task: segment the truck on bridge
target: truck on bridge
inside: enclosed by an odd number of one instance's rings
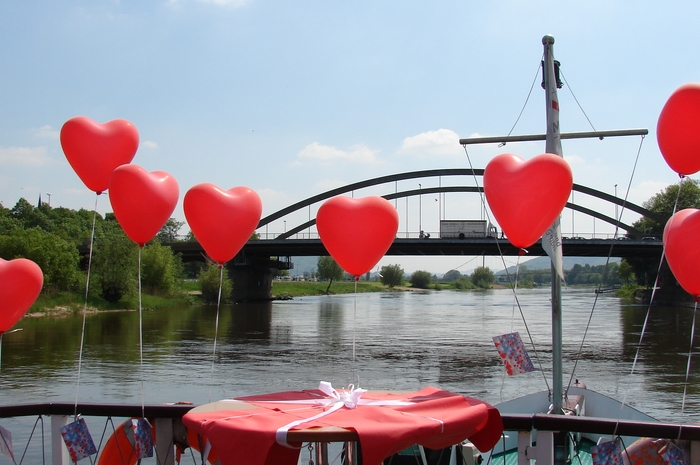
[[[497,228],[486,220],[440,220],[440,238],[456,238],[460,239],[469,238],[497,237]]]

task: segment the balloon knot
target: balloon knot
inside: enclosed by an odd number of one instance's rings
[[[354,281],[357,281],[355,282],[359,281],[360,277],[361,276],[358,275],[354,276]]]
[[[96,191],[96,195],[98,195],[98,196],[102,194],[102,191]]]

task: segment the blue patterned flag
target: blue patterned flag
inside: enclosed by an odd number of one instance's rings
[[[593,459],[593,465],[623,465],[623,459],[619,439],[615,439],[615,440],[599,444],[593,447],[591,451],[592,461]]]
[[[64,441],[68,449],[72,462],[76,462],[97,452],[96,448],[83,418],[80,418],[74,422],[61,427],[60,431]]]
[[[684,450],[673,443],[669,442],[666,451],[663,455],[664,461],[669,465],[688,465],[689,461],[687,456]]]
[[[151,426],[147,419],[143,418],[138,419],[132,419],[132,427],[134,434],[134,448],[137,459],[140,459],[153,456],[153,439]]]
[[[515,332],[493,337],[493,340],[498,352],[504,363],[508,375],[512,375],[534,371],[535,369],[520,337],[519,332]]]

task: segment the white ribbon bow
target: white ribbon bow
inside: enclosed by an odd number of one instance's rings
[[[281,427],[276,432],[276,442],[283,446],[290,448],[296,448],[287,443],[287,432],[292,428],[304,423],[316,420],[332,413],[343,407],[354,409],[359,404],[361,396],[366,390],[359,388],[355,389],[354,385],[350,385],[347,391],[343,391],[339,392],[332,387],[331,383],[327,382],[321,381],[318,389],[328,396],[328,399],[323,399],[319,402],[326,406],[330,406],[330,408],[316,415],[309,418],[295,421]]]

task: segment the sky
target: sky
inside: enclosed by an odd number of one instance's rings
[[[0,3],[0,185],[0,203],[9,209],[22,197],[35,204],[40,196],[54,207],[94,209],[96,199],[72,170],[60,148],[59,133],[64,121],[82,115],[101,123],[122,117],[139,130],[140,145],[133,162],[149,171],[165,171],[177,179],[181,197],[194,185],[207,181],[224,189],[246,185],[261,195],[264,216],[326,190],[371,178],[410,171],[441,168],[484,168],[492,157],[507,151],[527,159],[544,151],[543,142],[469,147],[466,153],[458,138],[544,132],[544,94],[537,78],[544,34],[555,37],[554,57],[561,62],[565,85],[559,92],[562,132],[647,128],[650,136],[563,142],[563,152],[574,173],[574,182],[641,203],[679,179],[659,153],[654,131],[660,110],[675,88],[699,79],[700,3],[691,1],[596,1],[388,1],[158,0],[35,0]],[[400,216],[399,237],[416,237],[420,227],[437,238],[440,219],[494,219],[476,194],[425,195],[394,202]],[[376,266],[399,263],[408,272],[421,269],[441,274],[453,268],[465,272],[481,261],[470,257],[387,257]],[[611,226],[565,209],[562,215],[563,235],[603,237],[615,233]],[[429,179],[405,181],[353,193],[357,197],[456,183],[474,185],[474,179]],[[271,237],[310,219],[319,204],[257,231]],[[573,201],[614,215],[613,207],[579,195]],[[101,215],[112,210],[106,195],[96,198]],[[181,200],[172,216],[184,222]],[[496,269],[503,268],[494,257],[483,262]],[[625,211],[622,220],[631,223],[639,217]]]

